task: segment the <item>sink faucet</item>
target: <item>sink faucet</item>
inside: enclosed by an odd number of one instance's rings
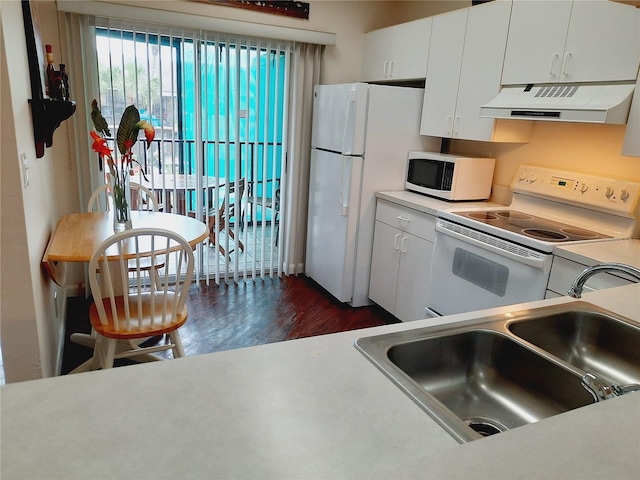
[[[599,272],[621,272],[633,277],[640,282],[640,269],[629,265],[618,263],[604,263],[589,267],[580,273],[571,286],[567,293],[570,296],[576,298],[581,298],[582,291],[585,283],[590,277]]]
[[[582,378],[582,385],[591,393],[595,400],[597,402],[632,392],[640,391],[640,384],[631,384],[622,386],[615,384],[608,385],[602,379],[591,373],[587,373]]]

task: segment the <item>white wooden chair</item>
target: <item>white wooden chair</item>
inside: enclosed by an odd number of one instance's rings
[[[172,349],[174,358],[185,356],[178,330],[187,320],[186,301],[194,270],[194,256],[192,248],[184,238],[169,230],[145,228],[134,229],[113,235],[103,242],[95,251],[89,264],[89,280],[93,298],[89,314],[93,330],[97,333],[91,369],[112,368],[115,359],[147,354],[145,361],[163,359],[156,355],[147,356],[158,351]],[[159,289],[154,282],[146,289],[143,280],[144,271],[141,266],[143,259],[148,259],[152,268],[159,264],[167,265],[162,271],[162,279]],[[169,343],[141,348],[138,343],[143,339],[168,334]]]
[[[132,210],[151,211],[160,211],[160,206],[156,197],[150,189],[136,182],[130,182]],[[87,209],[88,212],[110,211],[112,207],[110,184],[104,184],[97,188],[92,194],[89,199]]]
[[[151,190],[141,184],[134,182],[130,182],[132,210],[151,211],[159,211],[159,205],[155,196]],[[110,211],[112,208],[112,202],[110,184],[107,183],[97,188],[92,194],[89,199],[87,207],[88,212]],[[151,276],[151,268],[148,259],[144,259],[142,265],[143,270]],[[165,266],[158,263],[155,268],[156,270]],[[154,280],[158,283],[158,276],[154,274]]]

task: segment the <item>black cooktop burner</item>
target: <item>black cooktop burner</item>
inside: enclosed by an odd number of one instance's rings
[[[535,218],[531,215],[524,213],[516,211],[498,211],[494,213],[501,217],[516,220],[531,220]]]
[[[498,210],[494,211],[473,211],[451,212],[457,215],[460,215],[485,224],[546,242],[555,242],[559,243],[564,242],[607,238],[611,238],[606,235],[600,234],[596,232],[536,216],[524,212],[505,210]]]
[[[553,231],[537,228],[526,228],[522,230],[523,234],[546,241],[555,241],[559,242],[567,240],[569,237],[559,232]]]

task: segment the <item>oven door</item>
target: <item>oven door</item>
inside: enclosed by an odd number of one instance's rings
[[[459,225],[439,218],[436,225],[436,236],[427,297],[427,304],[429,309],[441,315],[446,315],[518,303],[544,299],[553,254],[545,254]]]

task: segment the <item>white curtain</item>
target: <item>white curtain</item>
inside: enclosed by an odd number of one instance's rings
[[[311,142],[311,132],[313,108],[313,87],[319,82],[321,57],[323,46],[319,45],[298,43],[294,45],[291,72],[291,82],[289,108],[287,186],[286,202],[283,208],[284,231],[288,232],[285,242],[283,261],[283,270],[286,275],[302,273],[304,268],[306,240],[308,194]]]
[[[219,257],[215,248],[201,251],[200,277],[220,283],[232,280],[238,283],[239,279],[302,273],[305,253],[312,109],[313,103],[313,88],[319,81],[322,46],[302,43],[290,43],[286,50],[289,61],[286,71],[285,106],[285,130],[283,134],[283,147],[286,163],[282,169],[279,238],[269,240],[269,245],[256,245],[254,236],[252,247],[260,249],[276,247],[278,253],[276,263],[265,269],[264,263],[248,265],[245,257],[242,265],[235,259],[223,268],[210,269],[213,264],[209,259]],[[91,193],[101,181],[101,173],[98,169],[96,154],[91,150],[89,131],[93,128],[89,115],[91,100],[100,97],[96,67],[97,63],[95,19],[89,16],[60,12],[59,19],[62,43],[61,56],[70,59],[71,91],[77,104],[77,112],[69,129],[69,141],[75,156],[80,186],[80,204],[83,211]],[[266,41],[266,51],[279,47],[276,41]],[[202,33],[204,39],[218,41],[219,35]],[[184,29],[180,29],[179,35],[185,35]],[[245,277],[237,274],[243,270]],[[241,232],[240,238],[247,240]],[[114,24],[123,24],[115,20]],[[209,172],[199,172],[205,175]]]
[[[87,66],[97,64],[93,30],[94,26],[92,17],[68,13],[59,13],[58,17],[61,42],[61,58],[70,59],[67,69],[70,84],[71,100],[76,101],[76,114],[72,116],[68,124],[68,130],[71,155],[70,161],[76,164],[79,185],[80,207],[83,211],[93,190],[99,186],[95,172],[98,168],[97,157],[91,148],[89,131],[93,128],[88,114],[92,99],[97,97],[99,92],[97,78],[87,74]],[[82,64],[73,64],[81,59]]]

